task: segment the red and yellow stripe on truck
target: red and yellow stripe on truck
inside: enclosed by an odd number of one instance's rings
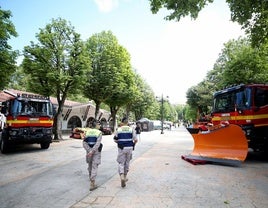
[[[231,124],[243,125],[254,124],[254,126],[258,127],[263,126],[268,126],[268,114],[264,114],[250,115],[251,114],[245,115],[234,115],[237,113],[224,113],[220,114],[218,113],[214,113],[212,119],[212,123],[215,125],[217,125],[224,121],[228,121]]]
[[[46,127],[52,127],[53,125],[53,120],[52,118],[44,117],[39,117],[35,118],[29,117],[25,117],[19,116],[15,119],[12,118],[12,116],[8,116],[6,121],[8,126],[15,128],[26,127],[41,127],[39,126]]]

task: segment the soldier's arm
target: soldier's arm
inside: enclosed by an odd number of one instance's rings
[[[100,147],[101,142],[102,138],[102,133],[100,133],[98,137],[95,145],[93,146],[91,150],[94,152],[97,152],[99,147]]]
[[[114,134],[114,135],[113,139],[115,143],[118,143],[118,137],[117,130]]]
[[[84,149],[88,152],[86,153],[89,153],[91,148],[89,146],[87,142],[83,140],[83,145]]]

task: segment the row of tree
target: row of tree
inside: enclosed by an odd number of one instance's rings
[[[0,10],[0,39],[1,43],[0,58],[0,90],[9,85],[14,88],[28,90],[50,96],[56,96],[59,105],[55,125],[59,122],[58,117],[61,113],[63,105],[67,97],[82,100],[95,100],[97,112],[100,107],[109,108],[114,120],[118,112],[137,119],[144,117],[152,119],[160,119],[160,104],[150,87],[132,67],[130,63],[130,56],[126,49],[118,43],[118,41],[111,31],[105,31],[91,36],[85,42],[80,39],[80,35],[76,33],[70,23],[63,19],[55,19],[36,35],[38,43],[31,42],[31,46],[26,46],[23,51],[24,59],[21,66],[17,67],[15,63],[18,52],[13,50],[7,43],[11,36],[17,36],[15,28],[10,20],[11,12]],[[231,84],[250,83],[263,83],[268,81],[268,57],[268,46],[267,42],[268,32],[268,1],[257,0],[240,1],[226,0],[230,8],[232,21],[238,22],[249,37],[243,39],[233,40],[226,43],[214,66],[200,83],[187,90],[187,105],[172,106],[169,102],[164,102],[164,120],[192,120],[196,118],[196,113],[198,109],[206,113],[210,112],[213,92]],[[194,1],[176,0],[150,0],[152,14],[156,13],[163,7],[172,13],[166,17],[166,20],[179,20],[183,17],[190,15],[194,20],[198,17],[199,12],[209,3],[214,0],[198,0]],[[60,134],[58,130],[56,137]]]
[[[36,34],[37,42],[30,41],[30,45],[24,47],[22,64],[16,68],[15,63],[15,59],[19,52],[13,52],[7,42],[10,35],[16,36],[15,27],[9,19],[12,14],[8,11],[1,10],[3,17],[1,14],[1,22],[6,25],[5,48],[6,53],[10,55],[9,60],[9,68],[2,64],[1,65],[2,78],[7,82],[1,82],[1,89],[7,86],[12,88],[29,91],[48,96],[54,96],[57,98],[58,106],[54,119],[55,139],[61,139],[61,133],[60,124],[63,107],[66,99],[73,99],[87,102],[92,99],[96,105],[95,118],[96,120],[100,107],[109,108],[113,122],[115,121],[119,110],[121,109],[120,113],[132,118],[132,120],[138,120],[143,117],[147,117],[151,119],[160,119],[160,105],[151,88],[131,66],[130,54],[118,41],[111,31],[105,31],[94,34],[85,41],[81,41],[80,34],[76,33],[74,28],[71,23],[62,18],[54,19]],[[164,109],[166,120],[176,121],[176,112],[173,106],[169,102],[165,102]],[[7,75],[3,72],[9,72]],[[8,70],[12,67],[13,70]]]

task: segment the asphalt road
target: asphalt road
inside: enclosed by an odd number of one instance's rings
[[[4,155],[0,153],[0,208],[23,208],[27,207],[44,208],[69,208],[89,195],[89,185],[87,167],[85,160],[85,151],[82,147],[82,140],[68,139],[52,143],[48,150],[41,150],[39,145],[30,145],[19,147],[11,153]],[[161,151],[161,144],[166,142],[172,144],[175,139],[178,151],[174,156],[180,165],[180,172],[176,173],[182,176],[185,175],[194,179],[197,175],[206,177],[206,171],[213,172],[212,175],[219,178],[208,178],[212,182],[222,178],[227,181],[232,181],[232,184],[239,184],[239,200],[251,193],[258,201],[258,197],[268,196],[268,163],[258,154],[249,153],[247,160],[243,163],[241,167],[235,168],[213,165],[192,167],[185,161],[181,160],[180,155],[190,153],[193,146],[193,141],[191,136],[182,126],[180,128],[160,134],[160,131],[142,132],[141,137],[141,141],[137,144],[132,162],[143,160],[143,156],[152,148],[159,146]],[[117,149],[112,136],[103,136],[103,142],[104,146],[102,154],[102,163],[99,167],[97,182],[100,186],[106,183],[117,174],[117,165],[116,161]],[[206,181],[199,181],[199,185],[206,186]],[[245,187],[245,196],[243,196],[243,187]],[[240,175],[233,176],[234,171]],[[234,190],[229,190],[231,194]],[[247,187],[251,187],[250,191]],[[252,203],[249,207],[253,207]],[[168,152],[168,149],[163,150]]]
[[[20,208],[31,207],[40,208],[57,207],[61,208],[70,206],[84,197],[89,193],[89,185],[87,167],[85,160],[85,151],[82,146],[82,141],[65,137],[66,140],[59,142],[53,142],[48,150],[41,150],[39,145],[26,145],[17,147],[15,150],[8,154],[0,154],[0,208]],[[117,148],[112,135],[104,135],[102,142],[104,145],[102,155],[102,163],[99,167],[99,173],[97,179],[99,185],[104,183],[117,173],[117,164],[116,162]],[[136,158],[156,142],[148,139],[148,141],[143,143],[135,152]]]

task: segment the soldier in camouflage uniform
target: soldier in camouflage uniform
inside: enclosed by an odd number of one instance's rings
[[[115,133],[114,140],[117,144],[118,148],[118,154],[117,158],[118,166],[118,171],[120,176],[121,182],[121,187],[126,187],[127,175],[129,171],[130,160],[132,159],[132,152],[137,141],[135,129],[131,128],[133,127],[128,126],[128,119],[123,117],[122,122],[122,123]]]
[[[101,163],[101,154],[102,146],[101,142],[102,138],[102,133],[99,129],[98,131],[97,125],[98,125],[96,121],[92,121],[91,128],[77,128],[74,130],[78,131],[82,131],[81,136],[83,140],[83,146],[86,151],[86,161],[88,164],[88,168],[90,183],[90,189],[91,191],[97,188],[95,181],[97,175],[98,167]]]

